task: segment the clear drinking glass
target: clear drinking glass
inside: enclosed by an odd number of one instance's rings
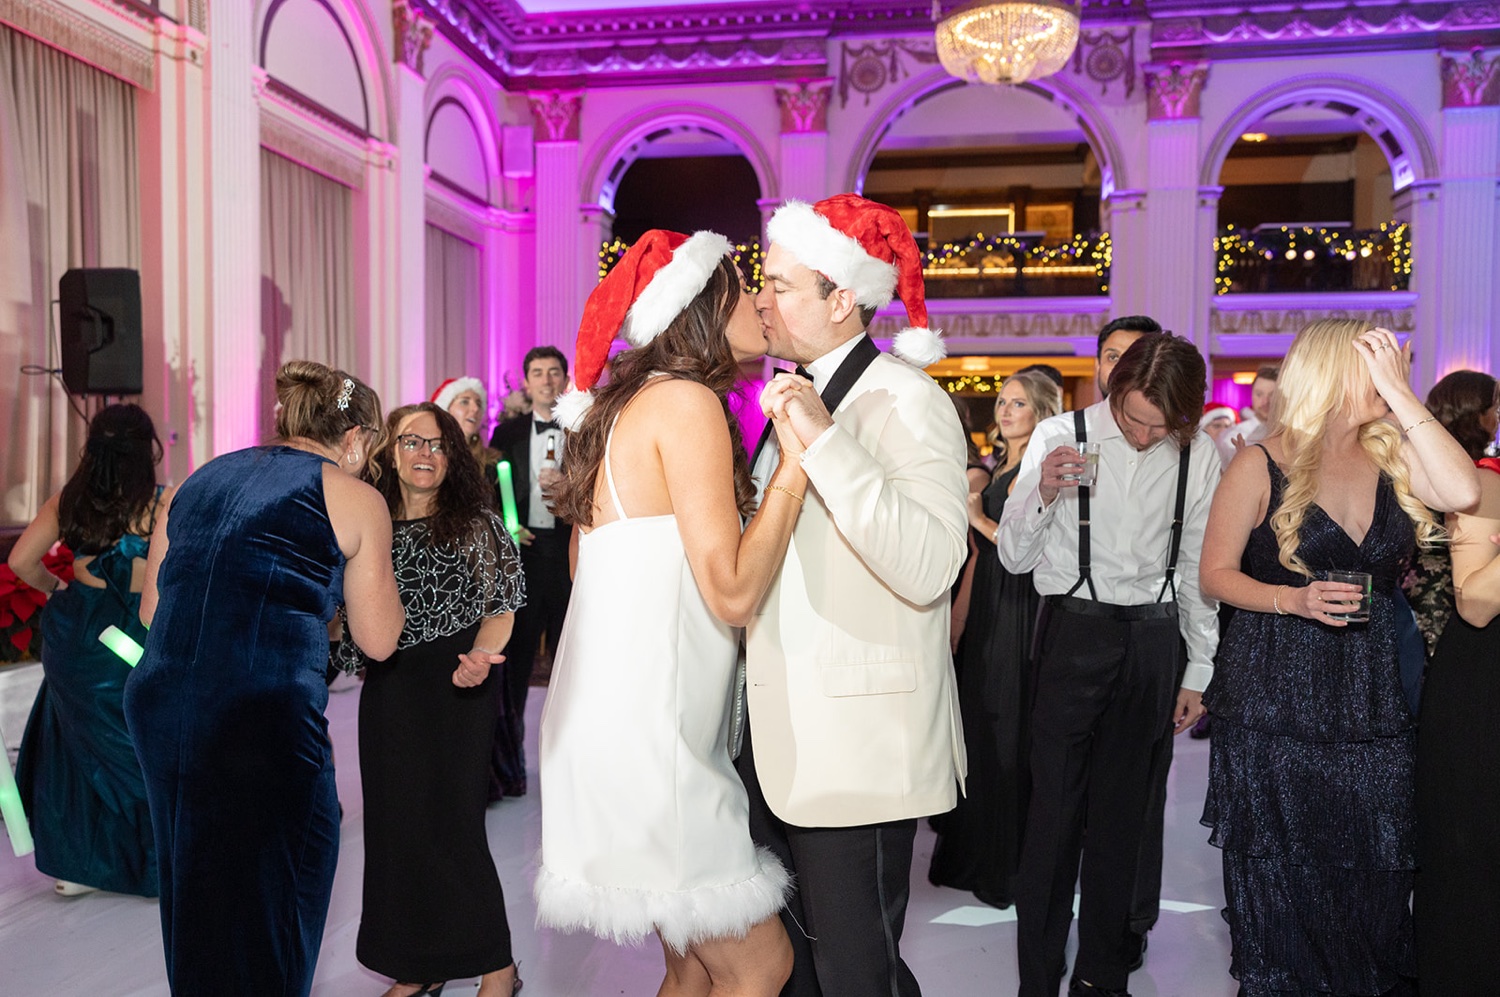
[[[1344,603],[1351,608],[1343,611],[1326,613],[1330,618],[1351,623],[1364,623],[1369,621],[1371,611],[1373,580],[1371,574],[1364,572],[1330,570],[1324,573],[1326,581],[1358,585],[1364,594],[1357,600]]]
[[[1101,449],[1101,444],[1097,442],[1083,442],[1076,445],[1083,458],[1083,467],[1078,476],[1078,484],[1082,487],[1093,487],[1097,480],[1098,471]]]

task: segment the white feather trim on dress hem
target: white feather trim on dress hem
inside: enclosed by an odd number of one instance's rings
[[[635,944],[655,932],[675,951],[683,954],[690,946],[713,938],[744,938],[750,928],[782,909],[791,886],[790,876],[771,851],[756,848],[760,871],[749,879],[737,883],[672,892],[626,887],[599,887],[560,876],[542,866],[533,889],[537,906],[536,924],[566,931],[584,930],[620,944]]]

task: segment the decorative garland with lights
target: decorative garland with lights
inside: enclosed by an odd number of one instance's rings
[[[1339,260],[1352,264],[1364,259],[1389,268],[1380,275],[1384,286],[1358,289],[1402,291],[1409,287],[1412,264],[1412,250],[1409,224],[1392,221],[1370,230],[1283,226],[1278,229],[1238,230],[1229,225],[1215,238],[1214,249],[1217,262],[1216,293],[1222,295],[1236,290],[1235,272],[1253,272],[1271,264],[1293,264],[1307,269],[1317,261]]]
[[[924,252],[924,277],[1015,276],[1018,266],[1023,274],[1034,276],[1094,276],[1100,293],[1107,293],[1109,274],[1112,263],[1112,243],[1109,233],[1094,235],[1076,234],[1067,242],[1055,245],[1034,245],[1013,236],[986,236],[981,233],[966,240],[950,242]]]
[[[764,259],[764,254],[759,239],[734,245],[733,259],[743,272],[752,291],[758,291],[763,283],[762,267]],[[599,253],[598,279],[602,280],[620,260],[631,244],[620,239],[616,238],[609,242],[602,244]]]

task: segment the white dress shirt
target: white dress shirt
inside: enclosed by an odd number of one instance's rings
[[[862,334],[853,337],[819,358],[804,365],[807,372],[811,376],[816,391],[821,395],[831,379],[846,358],[866,335]],[[773,428],[752,469],[752,480],[755,488],[757,505],[762,498],[765,487],[779,462],[779,444]],[[810,454],[828,435],[832,426],[806,449]]]
[[[1084,410],[1088,439],[1101,445],[1097,482],[1090,494],[1091,575],[1098,601],[1118,605],[1137,605],[1158,601],[1165,579],[1181,449],[1170,437],[1138,452],[1122,435],[1106,400]],[[1032,435],[1010,498],[1006,504],[996,536],[1000,559],[1007,569],[1018,574],[1032,570],[1036,591],[1045,596],[1067,593],[1080,578],[1078,555],[1079,516],[1077,488],[1064,488],[1050,505],[1044,506],[1039,493],[1041,463],[1045,456],[1060,445],[1076,446],[1074,414],[1070,412],[1041,421]],[[1188,648],[1188,663],[1182,687],[1202,692],[1211,677],[1218,640],[1217,603],[1203,596],[1199,587],[1199,562],[1209,508],[1222,470],[1212,438],[1200,430],[1192,439],[1183,525],[1176,575],[1179,626]],[[1090,598],[1087,584],[1073,595]]]
[[[530,496],[526,527],[534,529],[552,529],[556,527],[556,517],[548,510],[539,480],[539,472],[542,468],[549,442],[554,446],[554,467],[560,467],[562,453],[563,437],[561,430],[548,428],[542,432],[536,432],[536,417],[534,413],[528,428],[532,429],[530,444],[530,477],[529,486]]]

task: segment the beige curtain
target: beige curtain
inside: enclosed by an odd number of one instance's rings
[[[487,342],[484,325],[481,249],[435,226],[429,224],[426,228],[425,260],[426,264],[426,368],[432,388],[451,377],[470,376],[484,379]]]
[[[360,370],[356,335],[352,281],[352,193],[347,187],[262,148],[261,152],[262,272],[262,328],[264,344],[261,378],[263,435],[270,436],[275,399],[275,370],[287,359],[310,359],[345,369]]]
[[[72,267],[139,267],[139,193],[135,96],[133,87],[7,27],[0,26],[0,376],[18,389],[0,393],[0,439],[5,441],[0,489],[0,522],[29,522],[44,498],[60,489],[77,460],[85,424],[73,412],[58,379],[18,374],[21,365],[59,366],[54,302],[61,274]]]

